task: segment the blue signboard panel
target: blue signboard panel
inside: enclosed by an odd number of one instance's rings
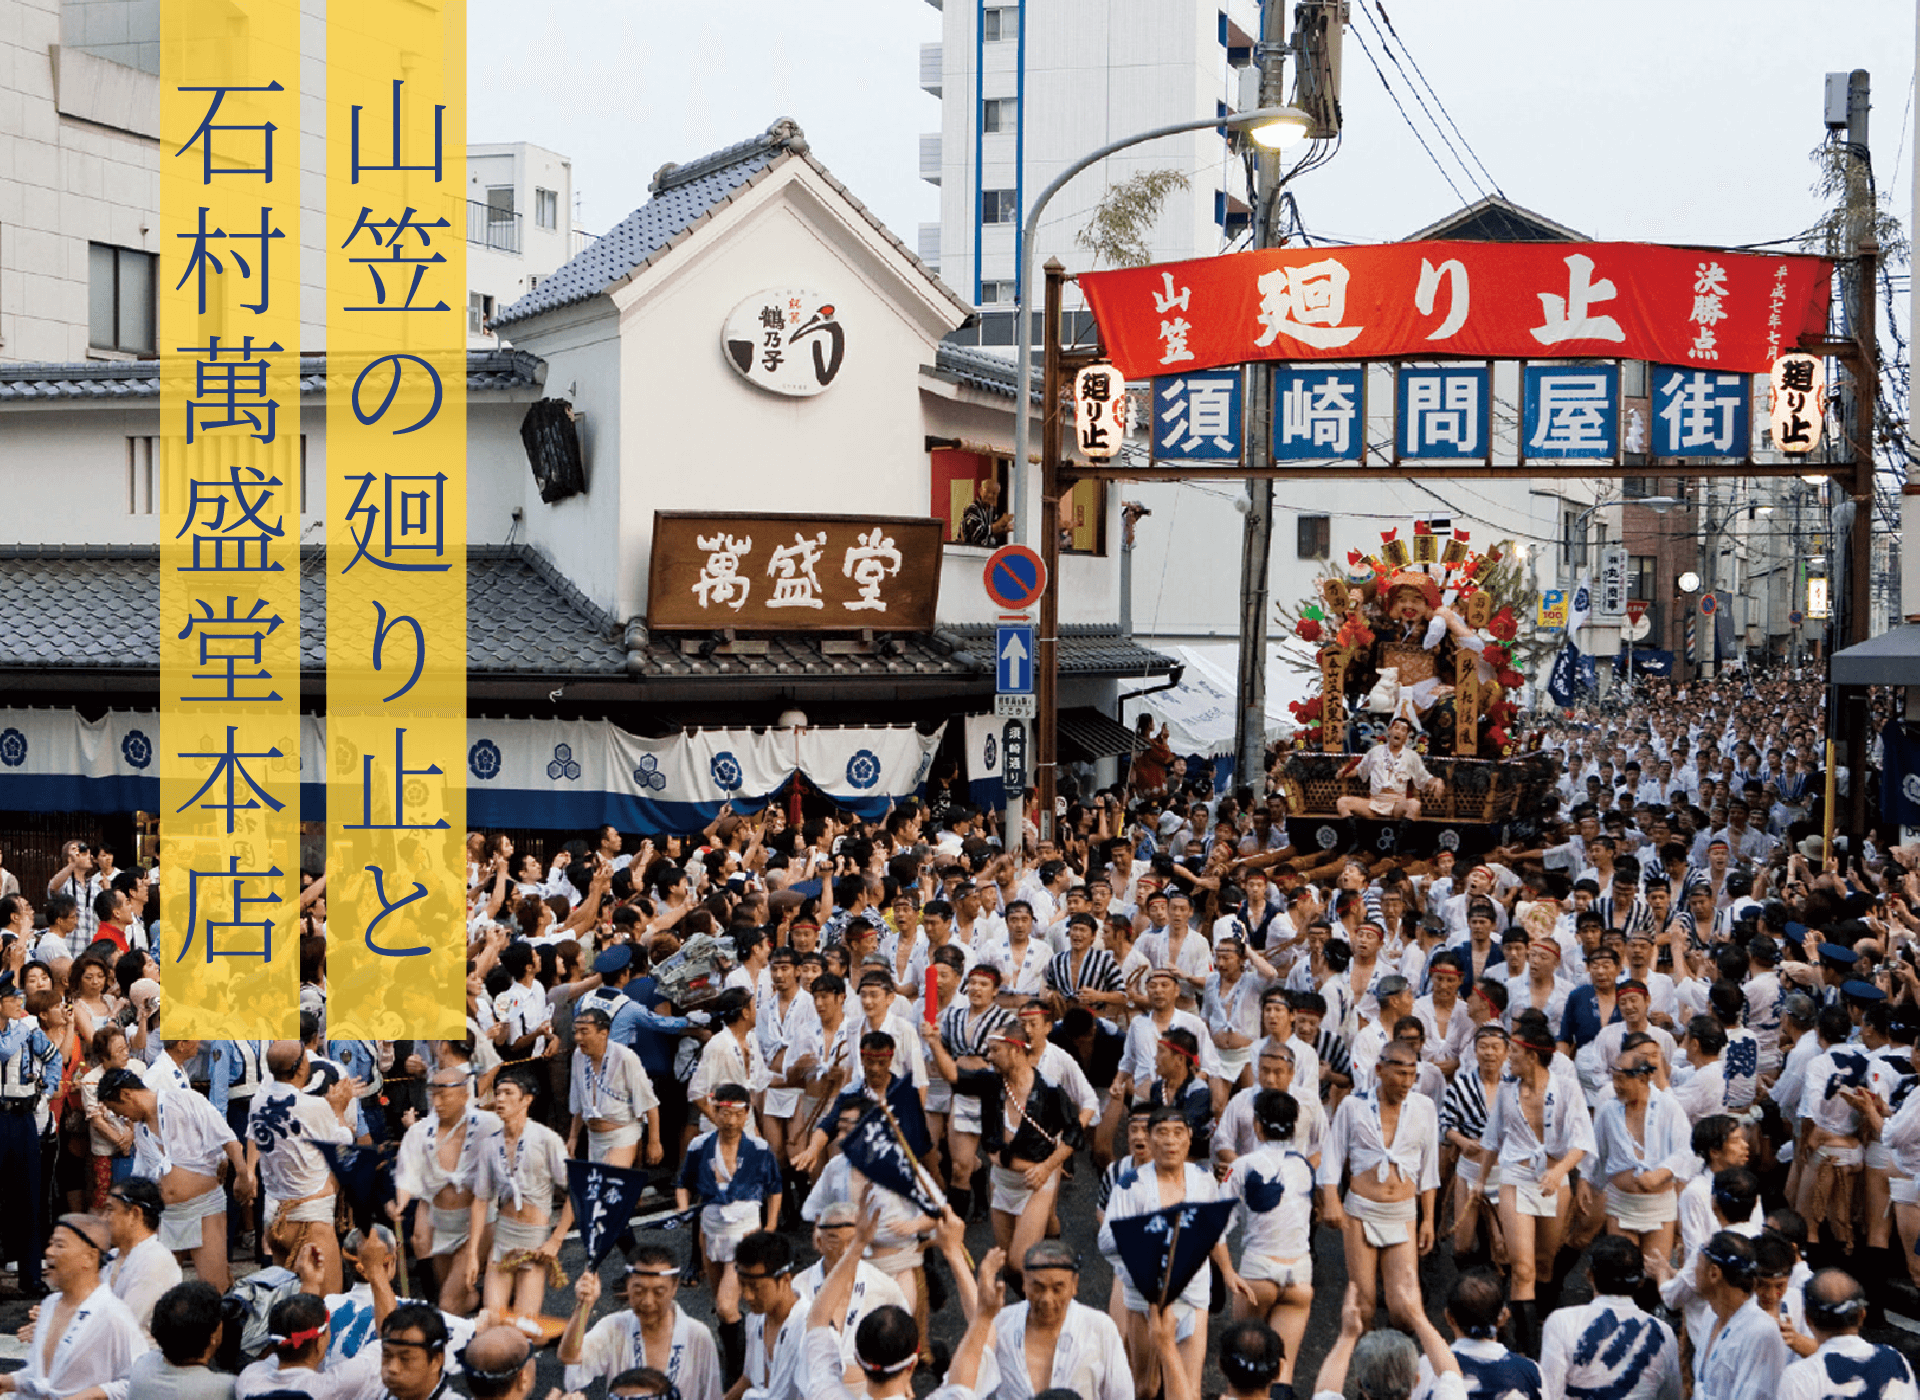
[[[1751,443],[1752,382],[1749,375],[1669,366],[1651,366],[1653,454],[1664,457],[1748,457]]]
[[[1620,419],[1619,374],[1618,365],[1530,364],[1524,366],[1521,451],[1524,460],[1612,460],[1618,456]]]
[[[1365,440],[1363,367],[1339,368],[1287,367],[1274,370],[1273,413],[1273,450],[1276,461],[1357,462],[1363,459]]]
[[[1156,378],[1153,393],[1153,457],[1160,461],[1238,462],[1241,456],[1241,371],[1230,369]]]
[[[1398,456],[1403,459],[1455,460],[1485,457],[1489,443],[1490,372],[1486,366],[1402,366],[1399,370],[1396,396]]]

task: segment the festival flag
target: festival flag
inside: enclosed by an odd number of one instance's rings
[[[874,1183],[911,1201],[925,1213],[938,1217],[944,1205],[933,1197],[882,1109],[876,1106],[867,1111],[842,1143],[842,1152],[851,1166]]]
[[[1564,642],[1556,655],[1548,681],[1548,691],[1555,704],[1565,708],[1572,707],[1578,690],[1579,650],[1570,639]]]
[[[340,1186],[355,1225],[364,1231],[378,1221],[384,1223],[384,1206],[395,1198],[392,1157],[371,1146],[314,1142]]]
[[[1592,595],[1590,573],[1583,570],[1570,597],[1567,625],[1567,633],[1570,638],[1576,636],[1587,625],[1591,611]]]
[[[1112,1219],[1112,1233],[1120,1258],[1137,1291],[1150,1301],[1171,1300],[1178,1297],[1205,1264],[1212,1248],[1224,1234],[1236,1204],[1232,1199],[1171,1206],[1142,1215]]]
[[[590,1270],[598,1269],[628,1225],[650,1178],[646,1171],[607,1164],[568,1159],[569,1190]]]

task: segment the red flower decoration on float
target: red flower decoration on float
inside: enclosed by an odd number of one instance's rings
[[[1499,672],[1497,679],[1502,686],[1510,691],[1516,689],[1524,684],[1524,677],[1519,673],[1511,669],[1506,669]]]
[[[1503,642],[1510,642],[1517,636],[1518,624],[1510,607],[1502,607],[1489,622],[1487,629],[1493,636]]]
[[[1311,643],[1316,643],[1320,641],[1324,633],[1324,629],[1319,621],[1309,618],[1302,617],[1295,622],[1295,634],[1304,641]]]

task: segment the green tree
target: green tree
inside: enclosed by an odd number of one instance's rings
[[[1825,207],[1824,212],[1799,239],[1804,252],[1835,258],[1847,252],[1848,229],[1856,217],[1863,219],[1878,244],[1883,267],[1905,264],[1910,248],[1902,220],[1893,212],[1889,196],[1877,190],[1863,172],[1855,169],[1849,145],[1837,140],[1817,145],[1809,155],[1818,172],[1809,190]]]
[[[1090,255],[1093,264],[1115,268],[1144,266],[1152,260],[1147,238],[1170,192],[1187,189],[1190,183],[1188,175],[1173,168],[1141,172],[1109,188],[1095,207],[1089,222],[1074,235],[1074,244]]]

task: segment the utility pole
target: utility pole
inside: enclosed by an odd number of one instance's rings
[[[1700,570],[1701,578],[1700,599],[1714,595],[1717,571],[1718,543],[1713,517],[1715,502],[1715,483],[1712,477],[1702,479],[1701,488],[1704,504],[1700,514]],[[1704,678],[1718,677],[1717,634],[1718,613],[1703,617],[1699,632],[1699,675]]]
[[[1869,124],[1871,88],[1868,70],[1856,69],[1847,78],[1846,246],[1847,336],[1854,348],[1847,362],[1851,379],[1843,422],[1852,452],[1851,494],[1853,512],[1847,550],[1847,623],[1843,645],[1858,645],[1871,637],[1872,570],[1872,525],[1874,506],[1874,427],[1878,369],[1876,300],[1877,248],[1873,225],[1875,206],[1870,178]],[[1856,851],[1866,829],[1866,753],[1869,722],[1866,691],[1854,689],[1839,708],[1849,778],[1848,823]]]
[[[1920,407],[1920,388],[1909,375],[1907,423],[1903,441],[1907,480],[1902,489],[1900,525],[1903,541],[1906,524],[1913,523],[1920,529],[1920,515],[1914,508],[1920,501],[1920,473],[1914,469],[1920,461],[1920,443],[1916,443],[1916,409]],[[1911,625],[1916,612],[1920,612],[1920,590],[1907,586],[1920,551],[1903,551],[1892,584],[1896,592],[1897,614],[1904,624]],[[1904,719],[1920,722],[1920,686],[1905,687]],[[1910,183],[1912,203],[1910,229],[1920,227],[1920,186]],[[1920,283],[1909,290],[1910,326],[1914,311],[1920,310]],[[1915,170],[1920,172],[1920,148],[1916,148],[1911,158]],[[1904,841],[1913,835],[1913,828],[1903,828],[1899,835]],[[1916,52],[1920,55],[1920,24],[1916,24]],[[1920,0],[1916,0],[1916,10],[1920,12]]]
[[[1265,702],[1267,619],[1273,526],[1273,483],[1270,477],[1250,476],[1246,484],[1250,502],[1243,545],[1237,690],[1239,698],[1235,748],[1238,782],[1250,785],[1257,799],[1265,793]],[[1244,459],[1251,470],[1272,467],[1273,368],[1261,362],[1244,367]],[[1284,55],[1286,31],[1286,0],[1262,0],[1260,41],[1255,53],[1260,75],[1258,107],[1276,107],[1284,103]],[[1255,249],[1271,248],[1274,210],[1280,188],[1279,153],[1256,147],[1256,183],[1252,242]]]

